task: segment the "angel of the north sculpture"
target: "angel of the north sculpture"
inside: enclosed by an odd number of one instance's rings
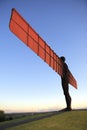
[[[63,64],[64,64],[60,58],[51,48],[39,35],[25,20],[13,7],[11,14],[11,16],[9,26],[11,31],[24,43],[33,51],[45,62],[57,73],[62,77],[63,77]],[[77,83],[74,77],[68,68],[68,74],[69,84],[70,84],[75,88],[77,88]]]

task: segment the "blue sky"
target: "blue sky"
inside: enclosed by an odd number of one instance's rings
[[[14,0],[16,1],[8,0],[0,0],[0,13],[1,11],[0,20],[0,49],[0,109],[6,112],[22,112],[39,111],[58,110],[62,108],[66,107],[65,99],[63,93],[61,85],[61,81],[60,76],[56,73],[41,59],[31,50],[24,44],[13,34],[11,32],[9,28],[9,22],[12,8],[15,8],[24,18],[48,44],[59,56],[63,55],[66,57],[66,61],[68,65],[70,70],[76,79],[78,84],[78,90],[74,89],[70,84],[70,94],[72,98],[72,108],[87,108],[87,56],[87,1],[85,0],[43,0],[45,1],[39,0]]]

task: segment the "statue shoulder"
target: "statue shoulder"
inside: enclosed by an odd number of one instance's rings
[[[67,70],[68,69],[68,65],[65,63],[64,62],[64,66]]]

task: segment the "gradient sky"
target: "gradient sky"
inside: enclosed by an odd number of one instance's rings
[[[66,107],[65,99],[63,93],[61,85],[61,81],[60,76],[56,73],[41,59],[31,50],[24,44],[10,31],[9,26],[9,22],[12,8],[15,8],[24,18],[36,31],[48,44],[59,56],[63,55],[66,57],[66,61],[68,65],[70,70],[76,79],[78,84],[78,90],[74,89],[70,84],[70,94],[72,98],[72,108],[87,108],[87,1],[85,0],[0,0],[0,110],[4,110],[6,112],[22,112],[39,111],[58,110],[62,108]]]

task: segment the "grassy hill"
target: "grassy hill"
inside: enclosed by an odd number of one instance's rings
[[[66,112],[58,114],[55,115],[50,117],[39,120],[24,124],[14,127],[12,127],[8,129],[5,130],[87,130],[87,111],[72,111],[70,112]]]

